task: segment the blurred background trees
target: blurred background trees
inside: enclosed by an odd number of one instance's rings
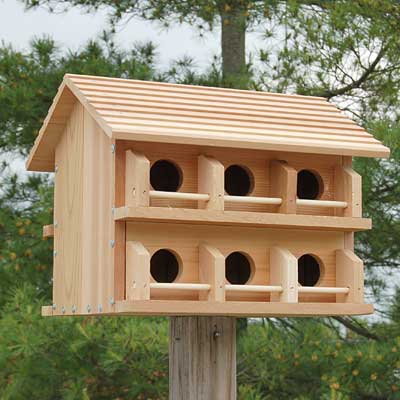
[[[47,6],[50,12],[69,7],[84,7],[89,13],[107,5],[110,13],[110,33],[117,22],[133,16],[156,21],[166,25],[189,21],[199,33],[219,26],[221,30],[221,61],[210,60],[210,67],[198,74],[189,62],[177,62],[168,70],[161,70],[157,64],[154,45],[133,45],[129,51],[114,46],[112,33],[90,43],[76,52],[59,49],[50,38],[36,39],[28,51],[21,52],[6,43],[0,46],[0,145],[2,167],[0,202],[0,398],[8,399],[166,399],[168,391],[168,343],[166,319],[116,318],[80,318],[44,319],[40,317],[40,306],[51,301],[52,240],[41,239],[41,226],[52,222],[52,180],[50,176],[30,174],[28,178],[13,174],[8,167],[26,155],[35,138],[65,72],[90,74],[316,95],[323,96],[337,105],[392,149],[390,160],[356,160],[355,167],[363,176],[364,214],[374,219],[374,230],[356,235],[357,252],[364,259],[367,269],[366,279],[369,301],[375,302],[377,311],[375,318],[303,319],[281,319],[255,320],[240,330],[238,341],[238,378],[240,399],[400,399],[400,292],[398,288],[400,263],[400,128],[399,124],[400,54],[400,4],[396,1],[382,0],[332,1],[244,1],[194,0],[189,1],[25,0],[27,7]],[[265,46],[251,59],[245,59],[245,37],[250,29],[263,35]]]

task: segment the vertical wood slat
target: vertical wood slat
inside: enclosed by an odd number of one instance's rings
[[[336,302],[359,303],[364,303],[364,281],[363,264],[362,260],[358,257],[350,250],[342,249],[336,251],[336,287],[349,287],[349,294],[336,294]]]
[[[209,194],[211,198],[207,201],[198,201],[198,208],[202,209],[219,210],[224,210],[224,166],[218,160],[202,155],[198,156],[198,193]]]
[[[172,317],[170,321],[169,374],[170,379],[169,390],[169,399],[174,400],[236,400],[236,319],[232,317]]]
[[[335,216],[356,217],[362,217],[362,177],[351,168],[351,157],[343,157],[342,165],[335,168],[335,194],[336,200],[345,201],[349,204],[344,210],[335,209]]]
[[[199,249],[199,275],[200,283],[206,283],[211,285],[211,289],[207,292],[199,292],[199,300],[216,301],[221,302],[225,301],[225,259],[222,253],[217,249],[206,244],[200,244]]]
[[[128,241],[126,244],[126,300],[150,300],[150,255],[146,248],[139,242]]]
[[[285,161],[277,160],[272,160],[270,164],[271,197],[275,197],[282,198],[282,203],[278,208],[278,212],[282,213],[293,214],[297,213],[296,212],[297,177],[297,171],[292,167],[288,165]]]
[[[298,263],[296,257],[286,249],[275,247],[270,248],[270,284],[274,286],[282,286],[283,291],[279,293],[271,293],[271,302],[283,302],[298,303]]]
[[[127,149],[125,156],[125,205],[134,207],[143,206],[149,206],[150,202],[149,198],[150,182],[150,161],[143,155]]]

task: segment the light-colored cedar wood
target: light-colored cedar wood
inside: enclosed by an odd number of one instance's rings
[[[125,298],[125,246],[125,235],[126,225],[124,221],[115,221],[114,228],[114,254],[113,258],[114,266],[114,296],[113,300],[124,300]],[[124,206],[125,202],[125,156],[126,149],[119,142],[111,141],[112,164],[111,168],[114,179],[114,183],[112,189],[112,196],[114,200],[113,213],[115,207],[119,207]]]
[[[127,150],[125,156],[125,205],[134,207],[141,206],[149,206],[150,202],[149,196],[150,182],[150,161],[142,154]]]
[[[247,91],[225,91],[215,88],[176,85],[172,86],[151,82],[129,81],[118,81],[97,77],[93,78],[66,75],[28,161],[28,168],[40,170],[51,170],[54,157],[55,144],[66,123],[65,115],[69,114],[72,101],[78,100],[108,136],[116,139],[211,146],[328,154],[370,156],[388,156],[389,150],[342,114],[331,104],[322,99],[303,96],[281,95]]]
[[[75,97],[64,81],[60,86],[41,128],[26,163],[26,169],[33,171],[46,171],[53,172],[55,165],[55,148],[67,124],[76,101]]]
[[[373,304],[347,303],[338,303],[334,302],[328,303],[321,302],[313,303],[286,303],[258,301],[251,302],[239,301],[213,302],[210,308],[210,301],[158,300],[146,300],[144,301],[117,301],[113,311],[102,315],[133,315],[174,316],[210,315],[221,316],[250,317],[290,317],[356,315],[361,315],[372,314],[374,309]],[[58,309],[53,312],[53,316],[58,315],[73,315],[70,309],[63,314]],[[93,315],[98,315],[97,310],[94,310]],[[46,308],[46,314],[41,315],[48,316]]]
[[[239,292],[259,292],[272,293],[274,292],[279,293],[283,291],[283,287],[282,286],[260,285],[251,285],[243,284],[245,285],[235,284],[229,284],[225,285],[225,291],[232,292],[238,291]]]
[[[114,283],[113,252],[115,247],[114,242],[114,224],[112,210],[114,200],[113,195],[114,180],[113,171],[113,155],[111,149],[111,140],[103,133],[101,128],[85,109],[84,116],[84,159],[82,173],[83,174],[82,215],[81,229],[82,235],[83,268],[81,278],[82,301],[84,309],[98,309],[102,312],[107,312],[112,306],[110,299],[114,298]]]
[[[278,303],[233,301],[229,302],[215,302],[211,308],[208,301],[180,301],[150,300],[151,301],[123,302],[117,302],[115,312],[128,315],[168,315],[172,316],[177,315],[220,315],[242,317],[284,317],[325,316],[354,315],[364,315],[373,313],[373,304],[345,303]]]
[[[82,282],[83,264],[82,251],[83,245],[82,240],[83,202],[84,134],[84,107],[79,103],[75,103],[71,112],[64,131],[60,137],[56,149],[55,160],[57,167],[55,178],[54,207],[54,219],[58,224],[57,230],[54,241],[53,276],[53,300],[60,314],[62,306],[67,313],[75,306],[80,312],[82,305]]]
[[[180,261],[180,271],[174,283],[200,283],[199,254],[199,246],[204,243],[218,250],[225,257],[236,251],[242,252],[250,259],[251,271],[250,278],[246,285],[270,285],[270,270],[273,266],[270,262],[269,248],[274,247],[279,247],[287,249],[297,258],[304,254],[314,254],[321,260],[321,278],[317,286],[333,287],[336,283],[336,266],[335,249],[343,249],[343,235],[341,231],[336,232],[322,231],[311,231],[292,229],[259,229],[244,227],[220,226],[214,224],[211,230],[209,225],[201,225],[158,223],[145,222],[141,223],[135,223],[127,222],[127,241],[140,241],[151,255],[160,249],[166,248],[173,252]],[[151,293],[151,299],[157,299],[198,300],[198,291],[187,291],[173,290],[163,291],[155,289]],[[226,292],[226,301],[240,300],[245,301],[269,301],[269,294],[264,292],[247,292]],[[303,294],[299,298],[299,302],[335,302],[335,295]]]
[[[185,200],[191,200],[198,201],[207,202],[211,199],[209,194],[199,193],[191,193],[179,192],[157,191],[152,191],[151,189],[150,194],[150,198],[155,199],[162,199]]]
[[[275,292],[271,293],[271,301],[274,302],[298,303],[298,277],[297,258],[286,249],[277,247],[272,247],[270,250],[270,284],[280,286],[284,289],[280,292]]]
[[[337,166],[335,170],[335,177],[336,199],[344,201],[348,204],[344,210],[336,209],[336,215],[350,217],[362,217],[362,189],[361,176],[350,167],[342,166]]]
[[[193,290],[201,292],[203,291],[205,292],[210,291],[211,287],[211,285],[210,284],[200,283],[169,283],[157,282],[153,282],[151,283],[150,284],[150,289],[174,290]]]
[[[53,316],[53,310],[52,306],[42,306],[41,309],[41,315],[45,317],[49,316]]]
[[[282,198],[265,197],[243,196],[225,195],[224,197],[224,201],[228,203],[252,204],[273,205],[280,205],[282,202]]]
[[[199,248],[199,282],[210,284],[212,288],[207,292],[199,292],[199,300],[218,301],[225,301],[225,258],[219,250],[204,243],[200,243]]]
[[[126,296],[127,300],[150,300],[150,254],[140,242],[126,241]]]
[[[218,161],[210,157],[201,155],[197,158],[198,162],[198,179],[197,177],[198,185],[198,193],[207,193],[210,197],[208,201],[199,201],[197,206],[201,209],[214,210],[224,210],[224,166]]]
[[[347,287],[329,287],[309,286],[299,286],[298,288],[298,292],[301,293],[308,293],[329,294],[348,294],[349,292],[349,288]]]
[[[336,250],[336,286],[341,287],[349,287],[349,294],[336,294],[337,302],[356,303],[364,303],[364,285],[363,262],[350,250],[344,249]]]
[[[174,317],[170,319],[169,364],[169,398],[175,400],[236,400],[236,318],[224,317],[206,317]]]
[[[51,225],[47,225],[43,226],[43,232],[42,234],[43,238],[52,237],[54,236],[54,226],[52,223]]]
[[[270,164],[270,168],[271,196],[281,198],[282,202],[277,211],[281,213],[290,214],[296,214],[296,195],[297,175],[297,171],[286,163],[286,162],[278,160],[272,160]]]
[[[226,226],[269,227],[314,230],[320,230],[324,229],[332,231],[356,231],[367,230],[371,228],[371,220],[364,218],[335,217],[286,214],[251,212],[225,211],[218,211],[161,207],[120,207],[115,210],[114,216],[116,221],[125,221],[172,222],[183,224],[205,225],[207,226],[216,224]]]
[[[296,202],[297,205],[311,206],[313,207],[334,208],[343,209],[348,207],[348,203],[343,201],[318,200],[304,199],[297,199]]]
[[[309,169],[318,173],[323,183],[323,191],[319,199],[321,201],[335,200],[334,175],[335,166],[342,163],[342,156],[331,156],[315,155],[311,158],[303,154],[282,153],[259,151],[244,149],[231,149],[209,148],[205,154],[219,161],[226,168],[234,164],[238,164],[244,167],[252,176],[252,188],[248,196],[239,196],[240,203],[231,201],[237,197],[225,197],[225,210],[232,211],[245,211],[276,212],[277,208],[275,205],[265,204],[264,199],[271,195],[270,161],[278,159],[284,160],[296,170]],[[123,146],[126,150],[130,149],[146,155],[152,163],[160,159],[167,159],[173,161],[182,171],[182,185],[177,193],[198,193],[198,164],[197,159],[199,155],[204,154],[204,149],[199,147],[167,144],[160,146],[151,143],[129,142],[123,142]],[[198,202],[185,199],[157,198],[152,197],[150,205],[157,206],[198,208]],[[297,205],[298,214],[324,215],[331,216],[335,213],[332,207],[321,207],[313,205]],[[296,194],[296,182],[287,189]],[[172,192],[170,196],[182,196]]]

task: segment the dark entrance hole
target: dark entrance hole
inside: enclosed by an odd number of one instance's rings
[[[309,254],[305,254],[298,259],[298,279],[299,283],[303,286],[315,286],[319,279],[321,274],[319,261],[313,256]]]
[[[229,195],[240,196],[246,196],[252,191],[253,187],[253,177],[250,171],[246,168],[239,165],[230,165],[225,171],[225,190]]]
[[[309,170],[300,170],[297,175],[297,197],[300,199],[311,199],[311,200],[319,198],[323,191],[323,183],[321,177],[316,173]]]
[[[150,182],[154,190],[162,191],[175,192],[179,189],[182,183],[182,173],[177,165],[167,160],[157,160],[152,166],[150,170]]]
[[[245,284],[249,281],[251,274],[251,264],[249,258],[241,252],[233,252],[226,258],[225,263],[225,272],[226,278],[230,284]]]
[[[177,257],[170,251],[166,249],[161,249],[155,252],[151,258],[150,265],[150,270],[151,274],[155,281],[165,283],[172,283],[177,278],[179,271],[179,263]]]

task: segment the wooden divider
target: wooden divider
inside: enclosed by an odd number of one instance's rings
[[[150,300],[150,255],[146,248],[139,242],[129,241],[126,244],[126,300]]]
[[[339,166],[335,168],[335,196],[337,200],[347,202],[347,207],[343,209],[335,209],[335,216],[355,217],[359,218],[362,217],[362,181],[361,176],[348,166]]]
[[[125,172],[125,205],[134,207],[143,206],[149,206],[150,172],[150,162],[144,155],[128,150],[126,151]]]
[[[278,208],[278,213],[295,214],[296,212],[297,177],[297,171],[286,163],[285,161],[277,160],[272,160],[270,164],[270,171],[271,193],[271,197],[281,198],[282,202]]]
[[[198,193],[208,194],[210,196],[208,201],[198,201],[198,209],[224,210],[224,166],[218,161],[210,157],[200,155],[198,158]]]
[[[217,301],[221,302],[225,301],[225,258],[219,250],[206,244],[200,244],[199,249],[199,279],[201,283],[211,284],[211,289],[207,292],[199,292],[199,300]]]
[[[298,303],[298,265],[296,257],[286,249],[275,247],[270,248],[270,284],[276,286],[281,286],[283,290],[280,292],[271,292],[271,302],[283,302]]]
[[[364,283],[363,264],[362,260],[355,255],[351,250],[344,249],[336,250],[336,286],[341,287],[348,287],[349,291],[348,294],[336,294],[336,302],[359,303],[364,303]]]

